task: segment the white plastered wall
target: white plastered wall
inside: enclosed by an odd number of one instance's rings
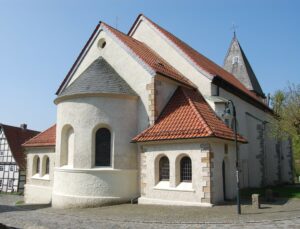
[[[32,203],[37,204],[50,203],[52,196],[52,191],[54,176],[55,154],[55,147],[41,148],[35,147],[37,148],[26,148],[27,164],[27,171],[25,188],[24,199],[26,203]],[[35,159],[34,161],[35,156],[40,158],[40,173],[36,175],[35,171],[36,165],[34,165]],[[47,156],[49,159],[49,174],[45,174],[45,160]]]
[[[141,196],[138,201],[141,204],[151,204],[174,205],[206,206],[211,206],[211,203],[202,203],[201,200],[204,196],[202,189],[206,182],[202,178],[202,166],[201,159],[202,153],[207,153],[206,150],[201,150],[201,143],[182,143],[180,144],[164,144],[144,145],[141,157],[144,162],[143,167],[141,170]],[[180,160],[183,156],[187,156],[191,158],[192,164],[192,182],[180,182]],[[158,169],[159,159],[163,156],[167,156],[169,160],[170,170],[170,181],[158,181]]]
[[[171,97],[174,93],[178,86],[177,84],[163,77],[157,77],[156,84],[156,107],[157,115],[161,114],[162,110],[163,110],[170,99]]]
[[[94,61],[101,56],[105,57],[104,58],[114,69],[130,86],[138,95],[141,98],[138,102],[138,109],[137,126],[139,132],[143,130],[148,127],[149,123],[149,117],[150,113],[149,106],[148,92],[146,89],[146,85],[150,83],[153,76],[134,58],[134,54],[127,51],[124,44],[120,43],[116,37],[108,31],[101,30],[82,61],[73,75],[68,85],[69,85]],[[98,48],[98,43],[101,39],[105,39],[106,45],[102,50],[99,46]]]
[[[235,168],[235,151],[234,142],[230,141],[221,141],[217,142],[213,142],[211,145],[214,155],[212,173],[212,181],[213,199],[212,197],[214,203],[220,203],[224,201],[224,197],[227,199],[231,199],[235,198],[236,192]],[[224,175],[225,179],[225,197],[223,191],[223,175]],[[222,166],[223,160],[225,163],[225,174],[223,173]],[[227,155],[225,152],[225,143],[228,147]]]
[[[209,77],[212,77],[207,73],[205,71],[201,72],[186,59],[183,54],[177,51],[174,46],[168,41],[159,33],[157,32],[155,28],[145,20],[141,20],[139,25],[135,31],[133,35],[134,38],[145,43],[154,50],[170,64],[195,84],[203,95],[211,95],[212,86]]]
[[[248,182],[245,182],[241,176],[241,187],[258,187],[262,185],[271,185],[276,184],[277,177],[277,169],[274,165],[278,163],[275,146],[277,141],[271,136],[269,126],[270,128],[270,121],[273,117],[271,115],[253,106],[236,96],[220,88],[219,90],[220,96],[233,101],[236,107],[238,126],[238,132],[248,140],[248,144],[242,144],[239,149],[241,166],[243,163],[245,168],[249,171],[241,171],[249,174],[244,176],[248,178]],[[287,166],[281,170],[284,174],[282,176],[288,177],[291,169],[288,163],[282,162],[282,166]],[[260,143],[259,134],[260,128],[263,128],[264,140],[263,145]],[[282,147],[282,154],[287,156],[289,153],[288,147]],[[261,157],[263,157],[264,163],[264,167],[262,167],[260,163]],[[260,155],[262,147],[264,151],[263,155]],[[264,179],[262,172],[264,170],[265,174]]]
[[[75,98],[60,102],[57,106],[57,149],[55,175],[52,203],[54,207],[60,207],[64,208],[73,207],[83,207],[94,206],[125,201],[129,200],[137,196],[137,167],[136,156],[137,146],[129,142],[137,133],[137,98],[127,98],[123,96],[101,95],[103,96]],[[95,132],[102,127],[108,128],[111,133],[111,167],[95,167]],[[74,156],[67,155],[74,159],[73,166],[66,165],[61,166],[60,160],[62,132],[64,126],[71,126],[74,131]]]

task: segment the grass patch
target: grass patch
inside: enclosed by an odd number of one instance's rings
[[[23,205],[25,202],[22,200],[20,200],[16,202],[15,205]]]
[[[287,198],[296,198],[300,199],[300,187],[298,186],[278,186],[276,187],[258,188],[253,188],[245,189],[241,190],[241,196],[246,199],[251,198],[251,195],[254,194],[260,194],[263,198],[265,195],[265,193],[267,189],[271,189],[273,192],[274,197]]]
[[[0,192],[1,195],[21,195],[19,196],[23,195],[23,192]]]

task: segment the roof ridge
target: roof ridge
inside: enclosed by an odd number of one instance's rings
[[[38,132],[40,133],[40,131],[30,129],[26,128],[27,129],[21,129],[23,128],[14,126],[1,123],[0,122],[0,126],[5,126],[10,128],[14,128],[27,131]]]
[[[31,141],[36,139],[37,138],[41,135],[43,134],[55,126],[56,126],[56,123],[54,124],[45,130],[41,132],[32,138],[28,139],[27,141],[22,144],[22,146],[26,145],[27,143]]]
[[[131,140],[134,142],[157,141],[163,140],[186,139],[201,138],[205,138],[209,137],[214,138],[220,138],[230,140],[234,140],[234,134],[232,129],[226,126],[224,122],[219,118],[215,114],[203,97],[200,92],[193,89],[184,88],[179,86],[175,91],[173,95],[165,106],[162,113],[159,115],[158,120],[155,124],[147,128]],[[238,135],[238,141],[245,143],[247,142],[242,136]]]
[[[169,41],[181,52],[188,58],[188,60],[195,64],[197,69],[203,69],[205,73],[207,73],[212,76],[213,80],[216,76],[221,78],[234,88],[239,90],[243,94],[251,100],[253,100],[258,103],[257,107],[264,107],[260,109],[266,109],[271,112],[271,109],[266,104],[259,100],[255,94],[251,91],[247,89],[244,85],[229,72],[202,54],[170,32],[160,26],[144,15],[142,13],[137,19],[133,27],[135,27],[140,19],[142,17],[148,21],[159,33]],[[203,59],[202,60],[197,60],[197,58]],[[133,29],[129,32],[132,33]],[[199,64],[199,61],[202,63],[203,64]]]
[[[151,66],[139,57],[133,49],[129,47],[126,43],[122,41],[119,37],[115,36],[119,41],[120,42],[124,45],[129,49],[130,49],[132,53],[134,53],[139,60],[143,62],[143,64],[144,64],[153,71],[156,71]],[[137,40],[129,36],[128,36],[124,33],[114,28],[103,22],[100,23],[105,26],[106,28],[107,26],[107,29],[116,31],[120,33],[122,33],[120,34],[129,38],[131,38],[134,40],[132,41],[137,41]],[[139,44],[144,44],[140,42],[139,42]]]
[[[105,27],[113,33],[118,33],[126,38],[131,40],[137,44],[138,45],[140,45],[139,49],[145,48],[144,49],[150,54],[154,55],[162,65],[164,69],[164,70],[169,71],[167,70],[172,71],[168,73],[158,69],[152,66],[140,56],[141,55],[137,53],[137,51],[132,48],[118,36],[119,35],[114,34],[117,39],[124,45],[144,64],[155,73],[160,73],[160,74],[179,82],[189,87],[195,87],[195,85],[186,77],[181,73],[167,61],[162,57],[154,50],[149,46],[143,42],[140,41],[118,30],[103,22],[101,22],[103,25]]]
[[[201,113],[197,108],[191,98],[187,95],[186,91],[182,88],[180,89],[182,90],[185,97],[186,98],[193,109],[198,117],[199,119],[200,117],[200,121],[205,123],[205,124],[208,129],[210,135],[214,135],[214,133],[212,129],[206,120],[203,118]]]

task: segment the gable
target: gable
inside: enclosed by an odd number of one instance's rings
[[[233,92],[247,102],[248,102],[262,110],[272,112],[270,108],[263,102],[262,103],[261,98],[251,91],[250,91],[238,80],[230,73],[225,70],[192,48],[184,42],[149,19],[143,15],[139,15],[139,16],[129,32],[131,36],[137,37],[139,35],[136,35],[144,23],[144,21],[149,25],[164,39],[176,50],[178,54],[183,54],[188,62],[198,73],[197,75],[187,74],[187,75],[198,87],[201,92],[205,95],[212,95],[212,85],[207,85],[204,75],[212,81],[208,82],[211,84],[211,82],[216,85],[225,89],[225,90],[232,89],[228,92]],[[198,83],[190,78],[195,76],[201,77],[200,82],[198,79]],[[179,62],[174,62],[173,65],[180,67]],[[146,36],[140,36],[139,39],[144,39]],[[152,47],[150,39],[149,45]],[[168,57],[162,56],[166,59]],[[152,44],[155,45],[155,41]],[[223,82],[225,86],[223,88]]]
[[[170,41],[160,34],[158,30],[144,17],[140,16],[138,19],[138,21],[132,29],[128,34],[138,40],[146,44],[161,55],[163,58],[195,84],[203,94],[211,94],[211,81],[213,76],[205,71],[197,69],[196,65],[192,63],[184,53],[179,51]]]
[[[22,148],[22,144],[27,140],[28,140],[38,134],[39,132],[31,130],[10,126],[2,124],[0,124],[0,128],[5,137],[5,141],[7,141],[10,151],[17,164],[22,168],[25,168],[26,163],[25,156],[25,155]]]
[[[158,74],[162,75],[187,86],[194,86],[189,80],[162,58],[154,51],[146,45],[109,26],[102,22],[96,28],[92,35],[72,67],[70,71],[62,83],[56,94],[60,94],[62,90],[70,85],[82,74],[84,70],[88,68],[98,57],[103,56],[114,67],[115,59],[108,60],[110,59],[106,56],[117,51],[118,50],[113,50],[112,45],[108,45],[113,43],[117,44],[118,48],[124,50],[123,56],[128,58],[129,57],[142,67],[152,77]],[[118,62],[123,57],[119,55],[114,55],[114,57]],[[122,74],[123,69],[116,68],[116,71]],[[103,39],[105,42],[105,48],[101,47]]]
[[[234,131],[225,125],[223,121],[219,119],[200,93],[196,90],[178,87],[154,125],[144,131],[133,139],[134,142],[160,141],[165,140],[189,139],[213,137],[214,138],[220,138],[230,140],[234,140]],[[242,136],[238,135],[238,141],[245,143],[247,142]]]
[[[4,133],[0,127],[0,164],[3,163],[9,162],[11,163],[15,163],[15,160],[12,154],[6,137]]]

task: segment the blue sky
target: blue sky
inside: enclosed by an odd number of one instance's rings
[[[94,0],[18,0],[0,0],[0,83],[2,98],[1,103],[0,122],[13,125],[27,123],[30,128],[41,130],[45,129],[54,123],[56,118],[56,108],[54,104],[55,92],[98,22],[101,20],[115,27],[118,16],[118,29],[126,33],[140,12],[148,17],[180,38],[197,50],[221,66],[232,37],[231,23],[238,25],[237,34],[238,38],[266,94],[286,87],[288,83],[300,83],[300,1],[272,1],[212,0],[208,1],[192,0],[179,1],[171,0],[135,0],[131,1],[123,0],[98,1]]]

